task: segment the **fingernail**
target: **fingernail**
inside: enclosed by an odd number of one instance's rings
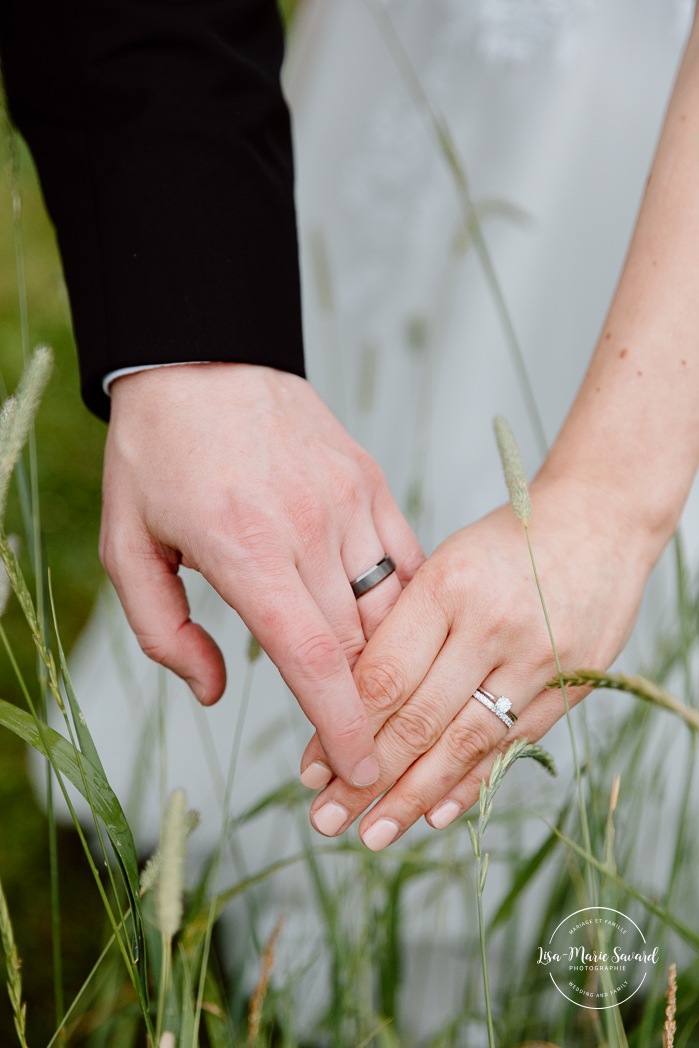
[[[311,790],[319,790],[328,784],[333,775],[331,769],[321,762],[314,761],[301,773],[300,778],[302,785]]]
[[[434,828],[443,829],[450,825],[461,813],[461,806],[452,799],[441,804],[429,814],[429,822]]]
[[[356,787],[367,787],[372,785],[378,780],[380,772],[379,765],[376,756],[372,755],[358,763],[354,769],[350,778],[351,784]]]
[[[349,817],[348,811],[342,806],[334,802],[328,802],[312,814],[312,820],[314,825],[318,831],[327,836],[333,836],[337,834]]]
[[[188,678],[187,683],[198,701],[203,704],[205,704],[207,699],[207,694],[206,689],[202,683],[193,678]]]
[[[391,819],[385,818],[380,819],[361,834],[362,841],[367,847],[373,851],[379,851],[386,847],[395,839],[399,831],[399,825]]]

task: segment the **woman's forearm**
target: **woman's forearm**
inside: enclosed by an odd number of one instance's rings
[[[675,529],[699,461],[699,23],[696,19],[677,80],[623,272],[591,364],[572,409],[539,476],[548,479],[563,474],[577,476],[599,489],[601,498],[646,533],[650,558],[655,559]]]

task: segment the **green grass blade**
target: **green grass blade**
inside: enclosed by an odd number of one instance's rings
[[[66,710],[62,711],[68,727],[71,743],[77,738],[82,755],[100,774],[107,783],[107,777],[96,747],[81,709],[72,684],[59,631],[50,574],[48,578],[48,595],[54,626],[55,645],[58,651],[60,671],[72,716],[74,734],[73,734]],[[145,964],[146,955],[141,924],[140,896],[127,888],[129,903],[134,915],[135,942],[132,951],[140,961],[138,968],[142,973],[144,988],[146,983]],[[85,760],[81,760],[80,767],[83,787],[81,791],[90,807],[94,811],[89,782],[84,775]],[[106,863],[107,857],[98,822],[95,826]],[[109,874],[115,896],[118,901],[118,892],[109,866]],[[115,843],[115,849],[121,865],[121,856]],[[128,872],[123,868],[124,880],[128,879]],[[138,865],[134,847],[134,861],[137,869]]]
[[[86,721],[81,709],[72,684],[62,643],[60,637],[57,620],[55,604],[51,579],[49,574],[49,598],[54,627],[55,644],[58,652],[60,671],[72,716],[75,732],[82,752],[87,759],[100,773],[106,780],[106,774]]]
[[[547,683],[547,688],[559,688],[561,681],[568,686],[588,686],[625,692],[675,714],[682,719],[687,726],[695,732],[699,732],[699,712],[683,704],[664,688],[645,678],[638,675],[603,673],[597,670],[581,669],[570,673],[565,673]]]
[[[100,771],[96,768],[60,734],[46,725],[40,731],[31,715],[0,698],[0,724],[12,732],[52,761],[59,770],[91,805],[104,824],[120,865],[131,904],[135,914],[140,916],[138,862],[132,833],[117,797]],[[85,796],[86,792],[85,781],[89,788],[89,798]],[[140,929],[140,920],[137,915],[136,927]]]
[[[504,897],[488,924],[488,935],[492,934],[498,926],[508,920],[512,915],[522,893],[537,874],[559,843],[553,831],[523,865],[516,869],[513,886]],[[562,828],[563,823],[567,815],[569,806],[565,806],[559,818],[558,829]]]
[[[643,905],[648,911],[657,917],[688,943],[699,949],[699,933],[690,928],[679,920],[671,913],[603,863],[585,849],[555,827],[549,826],[563,843],[587,862],[597,868],[599,872]]]
[[[242,826],[264,812],[269,808],[282,808],[293,809],[299,805],[308,801],[308,791],[296,780],[290,780],[271,791],[231,820],[231,828]]]

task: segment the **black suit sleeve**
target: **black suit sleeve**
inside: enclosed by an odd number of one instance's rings
[[[100,388],[104,374],[119,368],[145,364],[207,360],[255,363],[303,374],[298,264],[289,119],[278,80],[284,40],[274,0],[0,0],[0,28],[3,68],[10,111],[33,151],[48,208],[56,227],[72,308],[85,403],[106,419],[110,404]]]

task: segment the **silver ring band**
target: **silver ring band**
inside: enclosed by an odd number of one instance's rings
[[[478,688],[473,694],[474,698],[493,713],[505,724],[508,729],[512,727],[517,719],[517,716],[512,709],[512,702],[505,696],[501,696],[496,699],[494,695],[482,688]]]
[[[392,559],[387,555],[380,562],[357,577],[351,584],[354,595],[357,599],[364,594],[376,586],[395,571],[396,567]]]

